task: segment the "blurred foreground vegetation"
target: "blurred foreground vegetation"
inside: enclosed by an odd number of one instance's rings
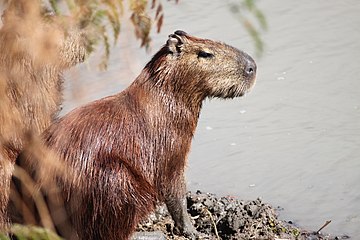
[[[13,224],[15,225],[12,225],[10,230],[9,232],[11,235],[16,237],[16,239],[21,240],[60,240],[63,239],[56,234],[46,229],[40,227],[32,226],[24,226],[17,224]],[[0,233],[0,240],[7,240],[14,239],[7,236],[4,234]]]

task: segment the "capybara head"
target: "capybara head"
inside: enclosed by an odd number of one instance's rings
[[[154,59],[163,57],[164,59],[156,66],[151,66],[154,72],[165,70],[165,75],[172,75],[177,76],[177,79],[181,79],[181,82],[170,83],[179,90],[186,88],[202,98],[207,97],[211,97],[230,98],[242,96],[251,89],[255,82],[256,76],[256,63],[249,55],[233,47],[223,43],[210,40],[197,38],[179,30],[169,36],[169,38],[165,46],[157,53],[149,64],[155,64],[160,61],[154,61]],[[167,77],[163,79],[172,79]]]
[[[27,57],[32,61],[32,64],[37,64],[41,67],[48,66],[55,67],[58,69],[65,69],[75,65],[83,61],[85,57],[87,42],[82,31],[78,28],[76,23],[69,17],[65,17],[57,16],[42,6],[40,0],[10,0],[8,5],[2,16],[3,25],[1,31],[1,35],[2,45],[1,50],[3,54],[14,56],[18,55],[19,59],[12,57],[13,61],[21,61]]]

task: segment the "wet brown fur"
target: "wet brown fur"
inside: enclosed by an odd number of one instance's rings
[[[85,42],[79,30],[64,25],[67,20],[56,17],[45,17],[39,0],[14,0],[9,2],[7,7],[2,16],[3,25],[0,31],[0,230],[6,226],[7,220],[5,209],[9,198],[10,180],[14,162],[20,152],[24,147],[27,134],[39,135],[48,127],[59,111],[62,100],[62,71],[82,61],[85,55]]]
[[[183,202],[186,189],[184,175],[186,160],[198,120],[203,99],[209,97],[231,98],[244,95],[253,85],[255,80],[256,64],[247,54],[225,44],[194,37],[178,31],[169,37],[167,44],[156,54],[130,86],[118,94],[101,99],[74,110],[51,125],[43,134],[46,145],[56,153],[72,170],[68,176],[62,176],[68,181],[58,180],[73,225],[79,239],[128,239],[133,232],[137,223],[153,210],[158,200],[166,203],[178,227],[186,234],[194,234],[188,225],[188,216],[184,213]],[[246,73],[250,65],[253,71]]]

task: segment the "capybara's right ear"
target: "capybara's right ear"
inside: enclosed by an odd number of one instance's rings
[[[174,34],[170,34],[168,39],[166,45],[171,53],[176,55],[180,54],[182,45],[183,45],[183,41],[182,40],[178,35]]]

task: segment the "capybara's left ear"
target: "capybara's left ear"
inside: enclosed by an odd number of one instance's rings
[[[184,39],[183,39],[186,35],[186,33],[182,31],[178,30],[177,32],[176,30],[174,34],[170,34],[166,44],[169,49],[169,50],[172,54],[176,54],[176,55],[180,54],[182,45],[184,44]]]

